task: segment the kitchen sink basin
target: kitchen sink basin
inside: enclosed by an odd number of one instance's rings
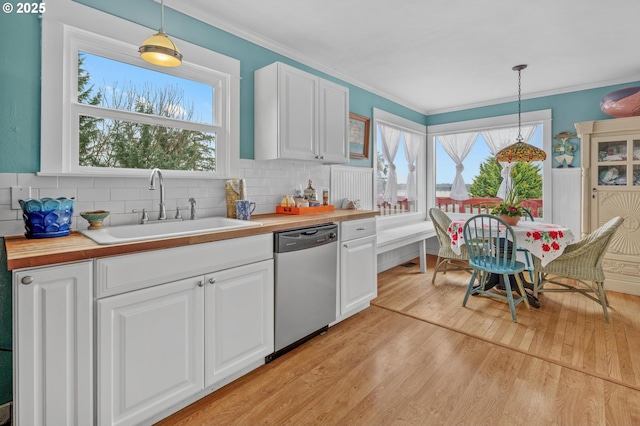
[[[90,238],[99,244],[113,244],[171,237],[201,233],[257,226],[262,226],[262,224],[257,222],[247,221],[223,217],[211,217],[194,220],[184,220],[180,221],[173,220],[149,222],[145,224],[139,224],[110,227],[94,230],[82,230],[81,233]]]

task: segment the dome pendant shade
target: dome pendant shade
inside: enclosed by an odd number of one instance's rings
[[[505,162],[509,163],[514,162],[520,162],[543,161],[546,159],[546,153],[542,150],[530,144],[523,142],[518,142],[508,146],[497,153],[495,157],[498,162]]]
[[[171,40],[164,31],[160,30],[158,33],[145,40],[138,50],[143,60],[155,65],[167,67],[176,67],[181,65],[183,56],[180,52],[175,44]]]

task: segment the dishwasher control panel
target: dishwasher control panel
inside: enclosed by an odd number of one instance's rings
[[[307,249],[338,241],[338,226],[335,224],[326,224],[316,226],[278,232],[274,233],[274,252],[280,253]]]

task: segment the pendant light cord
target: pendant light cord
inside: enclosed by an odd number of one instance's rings
[[[158,32],[164,33],[164,0],[161,0],[161,24],[160,31]]]
[[[518,142],[522,142],[523,138],[521,134],[521,71],[527,67],[526,63],[521,65],[516,65],[511,69],[518,72],[518,136],[516,140]]]
[[[517,141],[522,143],[523,139],[523,138],[521,134],[521,69],[518,69],[518,134]]]

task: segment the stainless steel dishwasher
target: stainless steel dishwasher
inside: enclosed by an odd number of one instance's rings
[[[278,232],[274,233],[275,285],[275,352],[265,358],[267,363],[328,329],[328,325],[336,320],[337,259],[338,226],[330,223],[316,226]]]

